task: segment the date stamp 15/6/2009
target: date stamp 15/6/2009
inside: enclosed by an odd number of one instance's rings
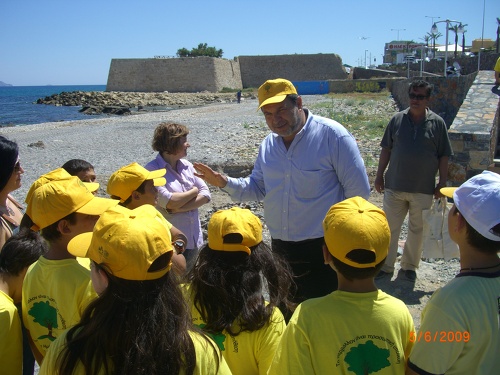
[[[467,331],[434,331],[436,332],[428,331],[421,331],[417,332],[411,332],[409,337],[410,342],[441,342],[446,343],[459,342],[468,342],[470,339],[470,333]]]

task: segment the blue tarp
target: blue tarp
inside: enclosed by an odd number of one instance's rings
[[[325,94],[329,93],[329,86],[328,81],[292,81],[297,90],[299,95],[310,95]]]

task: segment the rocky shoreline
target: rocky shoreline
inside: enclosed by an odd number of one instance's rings
[[[74,91],[72,92],[64,92],[38,99],[35,103],[40,104],[59,106],[82,106],[80,112],[87,114],[102,114],[127,115],[131,114],[135,111],[149,111],[165,109],[175,109],[199,106],[215,103],[229,103],[236,102],[236,93],[212,93],[208,92],[194,93],[173,93],[163,92],[159,93],[143,92],[96,92]],[[245,93],[242,98],[255,99],[253,94]]]

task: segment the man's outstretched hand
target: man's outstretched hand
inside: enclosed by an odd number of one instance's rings
[[[194,173],[196,176],[202,179],[207,183],[211,185],[216,186],[220,188],[224,188],[228,181],[226,176],[214,171],[206,165],[201,163],[193,163],[194,168],[196,169],[197,173]]]

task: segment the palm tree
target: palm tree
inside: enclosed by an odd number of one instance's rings
[[[462,24],[463,29],[462,38],[462,55],[464,54],[465,50],[465,33],[468,31],[464,28],[469,25],[467,24]]]
[[[425,35],[421,38],[418,38],[424,41],[426,45],[427,48],[429,45],[429,40],[431,39],[430,35],[427,34]]]
[[[458,30],[459,26],[457,25],[449,27],[449,30],[454,32],[455,34],[455,45],[454,58],[457,58],[457,54],[458,38]]]
[[[497,30],[496,35],[497,33],[496,46],[496,53],[499,53],[500,51],[500,18],[496,18],[497,22]]]
[[[436,40],[443,35],[439,32],[434,33],[432,32],[428,32],[427,35],[428,35],[430,40],[432,40],[433,44],[433,48],[432,46],[433,52],[433,58],[435,58],[435,48]]]
[[[429,40],[432,38],[427,34],[421,38],[419,38],[425,42],[425,56],[421,56],[421,58],[425,58],[427,56],[427,52],[429,47]]]

